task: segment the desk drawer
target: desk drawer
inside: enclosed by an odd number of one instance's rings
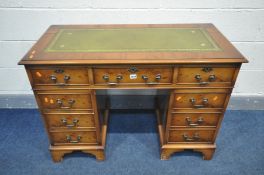
[[[92,109],[92,103],[91,94],[89,93],[73,93],[75,92],[69,93],[64,92],[58,93],[59,92],[54,93],[46,92],[37,92],[37,95],[39,100],[41,104],[41,108],[44,109],[59,109],[63,110],[78,109]]]
[[[89,114],[71,113],[62,113],[58,114],[50,113],[46,113],[48,114],[44,114],[45,119],[49,128],[49,129],[64,128],[72,129],[79,128],[95,128],[95,123],[94,116],[93,114]]]
[[[209,143],[213,142],[213,141],[215,130],[170,130],[169,132],[169,136],[168,141],[169,143],[178,142],[204,142]]]
[[[159,66],[161,67],[123,67],[101,68],[94,68],[93,72],[94,76],[94,83],[97,85],[129,85],[133,84],[150,85],[168,84],[172,84],[173,78],[173,68],[171,67],[165,67]]]
[[[229,94],[226,92],[217,92],[212,89],[213,90],[208,90],[204,89],[202,90],[187,90],[185,91],[177,90],[176,89],[174,94],[172,107],[175,108],[189,108],[198,109],[207,108],[224,108],[224,107],[227,97],[229,97]]]
[[[97,144],[96,133],[95,131],[73,131],[75,132],[67,131],[59,132],[55,131],[57,132],[50,132],[50,136],[52,144],[56,145],[63,144]]]
[[[173,112],[171,115],[171,127],[216,127],[220,118],[221,114],[222,113],[181,113]]]
[[[84,67],[42,67],[40,68],[33,68],[29,69],[30,72],[32,76],[34,86],[35,85],[53,85],[57,86],[68,85],[87,85],[89,84],[88,73],[88,69]]]
[[[233,80],[235,75],[236,67],[232,67],[228,66],[229,67],[223,67],[206,66],[202,67],[179,67],[178,70],[178,75],[176,84],[180,85],[191,86],[197,86],[201,87],[208,86],[221,86],[223,87],[228,86],[232,86],[233,84]]]

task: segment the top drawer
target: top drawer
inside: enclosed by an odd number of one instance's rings
[[[119,66],[121,67],[108,67],[104,68],[102,67],[98,67],[93,69],[94,79],[94,84],[99,85],[131,85],[135,84],[140,85],[138,84],[145,85],[166,85],[172,84],[173,78],[173,67],[165,66],[160,66],[138,67],[125,67]]]
[[[89,83],[88,73],[88,69],[84,67],[43,67],[39,68],[30,68],[29,70],[31,74],[34,86],[35,85],[53,85],[57,86],[66,85],[88,85]]]
[[[201,87],[214,86],[225,86],[223,87],[229,86],[233,86],[234,79],[236,78],[236,71],[237,67],[232,67],[227,65],[227,66],[222,67],[214,66],[203,66],[195,67],[197,66],[190,67],[186,66],[178,68],[178,74],[176,83],[177,85],[190,86],[197,86]]]

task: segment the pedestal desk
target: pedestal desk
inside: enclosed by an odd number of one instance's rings
[[[248,62],[212,24],[162,24],[136,25],[54,25],[49,28],[18,64],[25,66],[30,82],[50,140],[50,150],[52,157],[55,162],[61,161],[64,154],[76,151],[80,151],[94,155],[97,160],[105,160],[104,152],[106,140],[109,105],[106,97],[104,105],[99,107],[96,91],[100,89],[157,89],[156,107],[157,123],[160,141],[160,152],[162,161],[168,159],[172,153],[179,152],[189,149],[202,153],[205,160],[211,159],[216,147],[215,142],[229,99],[242,63]],[[166,97],[158,94],[159,90],[167,89],[169,93]]]

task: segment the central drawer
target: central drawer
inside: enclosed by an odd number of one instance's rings
[[[173,67],[168,67],[170,66],[164,67],[163,66],[157,67],[158,66],[153,67],[149,66],[151,67],[108,67],[104,68],[102,67],[98,67],[93,69],[94,80],[94,84],[97,85],[130,85],[134,84],[149,85],[172,84],[173,78]]]

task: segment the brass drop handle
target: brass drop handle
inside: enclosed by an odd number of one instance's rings
[[[202,117],[199,117],[197,121],[195,123],[191,121],[190,117],[186,117],[185,119],[188,125],[191,126],[199,126],[202,122],[203,124],[203,120],[204,121]]]
[[[216,76],[212,74],[210,76],[209,74],[208,80],[209,82],[207,82],[202,81],[202,79],[201,75],[197,74],[196,73],[195,78],[199,83],[201,85],[205,85],[209,83],[210,82],[211,82],[215,81],[216,80]]]
[[[155,78],[157,82],[158,81],[161,79],[161,74],[157,74]]]
[[[153,82],[148,82],[149,78],[147,75],[142,75],[142,79],[146,81],[144,82],[149,85],[154,85],[159,84],[159,80],[161,79],[161,74],[157,74],[155,77],[155,80],[157,81]]]
[[[193,137],[190,137],[185,133],[182,135],[184,140],[187,141],[197,141],[201,138],[200,137],[198,133],[194,133]]]
[[[195,78],[199,83],[201,85],[207,85],[209,83],[207,82],[202,81],[202,79],[201,75],[197,74],[196,76],[195,74]]]
[[[106,81],[108,85],[117,85],[119,82],[120,81],[124,78],[123,77],[121,74],[118,74],[116,77],[116,82],[109,82],[109,75],[105,74],[105,76],[104,74],[102,78]]]
[[[57,81],[57,77],[54,75],[50,75],[50,80],[52,80],[55,84]]]
[[[116,80],[119,81],[123,79],[123,76],[120,74],[116,76]]]
[[[107,74],[103,75],[103,77],[102,77],[105,81],[109,81],[109,75],[105,75]]]
[[[70,109],[72,106],[75,102],[75,100],[71,99],[69,100],[68,101],[69,106],[70,104]]]
[[[202,77],[201,79],[201,75],[197,74],[196,76],[195,74],[195,78],[197,81],[201,81]]]
[[[75,102],[76,101],[72,99],[68,100],[68,102],[69,106],[64,106],[63,101],[62,99],[57,99],[56,101],[60,108],[64,109],[68,109],[72,108],[72,107]]]
[[[70,79],[71,78],[70,75],[65,75],[64,78],[64,82],[67,83]]]
[[[196,99],[192,98],[191,97],[190,102],[191,102],[193,107],[196,108],[201,108],[205,107],[208,103],[208,99],[207,98],[203,98],[202,103],[204,104],[198,104],[200,105],[196,104]]]
[[[216,76],[214,75],[210,75],[208,79],[210,82],[215,81],[216,80]]]
[[[61,118],[61,122],[65,125],[63,126],[70,127],[74,127],[78,125],[76,124],[80,121],[77,119],[73,119],[73,120],[72,124],[68,124],[67,119],[63,118],[62,120]]]
[[[105,74],[105,76],[104,74],[102,78],[106,81],[108,85],[116,85],[118,83],[110,82],[109,81],[109,75]]]
[[[63,101],[61,99],[57,99],[56,101],[57,103],[60,107],[63,106]]]
[[[148,79],[148,76],[144,75],[142,75],[142,79],[146,81],[147,83]]]
[[[61,83],[57,82],[57,77],[54,75],[50,75],[50,80],[51,80],[57,85],[66,85],[66,82],[67,84],[71,77],[69,76],[71,75],[65,75],[64,78],[64,83]]]
[[[81,136],[79,135],[77,136],[77,140],[72,140],[71,136],[69,134],[68,136],[67,134],[66,139],[69,143],[79,143],[81,139]]]

